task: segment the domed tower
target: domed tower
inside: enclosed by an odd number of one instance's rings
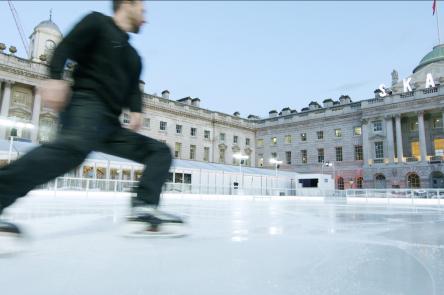
[[[52,21],[52,17],[50,15],[50,19],[41,22],[35,27],[33,32],[30,37],[30,45],[29,49],[28,58],[33,61],[40,62],[40,55],[46,55],[48,61],[49,60],[55,47],[61,40],[63,36],[60,30],[56,24]]]
[[[423,57],[418,65],[414,69],[412,75],[406,78],[406,80],[411,78],[410,83],[413,90],[418,89],[425,88],[426,78],[427,80],[427,74],[432,74],[435,83],[443,84],[444,80],[444,43],[433,47],[433,50],[428,53]],[[403,81],[401,80],[392,87],[395,93],[403,92]]]

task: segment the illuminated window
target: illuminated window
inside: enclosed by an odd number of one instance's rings
[[[342,135],[341,129],[335,129],[335,137],[339,138],[343,136]]]
[[[420,157],[420,148],[419,143],[418,141],[414,141],[412,142],[411,143],[411,152],[412,156],[416,157]]]
[[[434,145],[435,155],[444,155],[444,139],[440,139],[436,138],[438,139],[434,139]]]
[[[292,140],[291,135],[286,135],[284,138],[285,145],[286,144],[291,144]]]

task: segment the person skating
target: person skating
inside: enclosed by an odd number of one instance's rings
[[[61,126],[54,141],[43,144],[12,163],[0,169],[0,213],[37,186],[45,183],[77,167],[93,151],[98,151],[128,159],[147,165],[136,189],[131,204],[133,208],[129,221],[141,224],[140,232],[156,235],[164,234],[170,224],[177,229],[185,222],[180,218],[157,210],[159,204],[161,189],[167,177],[172,160],[171,151],[166,144],[135,132],[141,127],[142,113],[142,96],[139,86],[139,79],[142,67],[141,59],[134,48],[130,45],[128,33],[138,33],[144,22],[144,2],[139,0],[129,1],[119,1],[113,0],[114,17],[110,17],[97,12],[93,12],[84,17],[60,43],[54,51],[49,67],[50,79],[43,82],[39,88],[39,92],[45,104],[60,113]],[[73,86],[63,79],[65,65],[68,60],[73,60],[76,64],[73,74]],[[21,231],[15,224],[0,221],[0,233],[19,235]],[[118,119],[124,107],[130,110],[129,129],[122,127]]]

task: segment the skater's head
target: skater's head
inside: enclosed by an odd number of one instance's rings
[[[114,18],[119,26],[123,28],[126,32],[139,33],[141,26],[145,23],[144,12],[145,14],[144,4],[142,0],[113,0],[112,2],[114,13]]]

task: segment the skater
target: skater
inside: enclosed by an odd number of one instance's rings
[[[144,22],[144,3],[140,0],[126,1],[112,0],[114,15],[110,17],[94,11],[83,18],[61,42],[55,50],[49,66],[50,78],[41,84],[39,91],[44,103],[60,113],[60,128],[54,141],[37,147],[19,159],[0,169],[0,218],[2,211],[37,186],[45,183],[79,166],[91,151],[98,151],[128,159],[147,165],[131,200],[132,211],[129,221],[143,226],[139,228],[143,234],[154,235],[175,234],[171,229],[173,225],[176,231],[183,225],[183,221],[178,217],[160,212],[157,208],[159,204],[162,185],[166,180],[172,159],[169,147],[165,144],[135,132],[141,127],[142,113],[142,96],[139,86],[139,77],[141,73],[141,59],[134,48],[128,43],[129,33],[138,33]],[[20,236],[21,232],[20,228],[13,224],[0,220],[0,233]],[[65,65],[68,59],[77,63],[73,73],[73,86],[63,79]],[[121,126],[118,118],[123,108],[128,108],[130,112],[129,130]]]

